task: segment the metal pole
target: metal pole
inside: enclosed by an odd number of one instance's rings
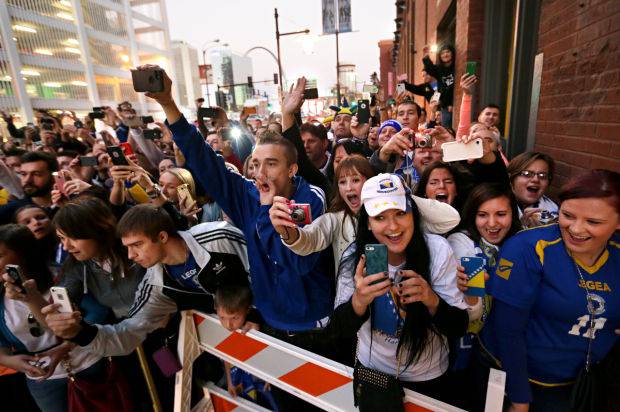
[[[152,403],[153,409],[154,412],[162,412],[163,410],[158,396],[157,389],[154,382],[143,347],[140,344],[136,349],[136,353],[144,376]]]
[[[339,77],[339,32],[336,28],[335,34],[336,40],[336,62],[337,76],[336,81],[337,97],[337,101],[338,101],[337,105],[340,106],[341,102],[340,84]]]
[[[208,73],[208,69],[206,63],[206,49],[204,49],[203,51],[202,49],[203,59],[203,64],[205,67],[205,82],[206,86],[207,104],[209,108],[210,106],[210,95],[209,90]]]
[[[275,10],[274,14],[275,20],[276,30],[277,52],[278,72],[279,80],[279,84],[280,92],[283,92],[282,75],[281,61],[280,46],[280,36],[278,18],[278,12],[276,7]]]

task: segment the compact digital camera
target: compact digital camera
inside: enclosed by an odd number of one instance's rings
[[[312,218],[310,204],[297,203],[289,205],[290,215],[292,221],[297,224],[307,224],[311,223]]]
[[[417,134],[416,136],[415,143],[415,147],[418,148],[431,148],[432,146],[432,136],[429,134]]]

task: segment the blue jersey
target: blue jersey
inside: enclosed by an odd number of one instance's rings
[[[618,339],[613,330],[620,327],[620,240],[616,234],[608,243],[606,249],[595,264],[591,267],[574,260],[568,253],[561,237],[559,226],[555,224],[523,231],[508,240],[501,250],[497,266],[489,282],[488,291],[494,298],[514,307],[530,311],[526,330],[527,370],[531,382],[542,384],[561,384],[573,381],[584,364],[588,347],[590,330],[586,291],[589,291],[594,302],[594,338],[592,344],[592,361],[597,362],[606,355]],[[497,353],[492,321],[481,332],[483,342],[491,353]],[[577,263],[584,279],[580,279],[577,269]]]

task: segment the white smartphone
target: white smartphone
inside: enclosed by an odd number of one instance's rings
[[[59,309],[59,313],[69,313],[73,312],[73,310],[67,291],[65,287],[51,287],[50,290],[52,297],[53,303],[61,305]]]
[[[482,139],[478,138],[466,144],[459,142],[448,142],[442,144],[443,158],[443,162],[450,162],[471,159],[477,159],[483,157],[483,144]]]
[[[396,88],[397,95],[398,94],[400,94],[406,91],[404,83],[397,83]]]

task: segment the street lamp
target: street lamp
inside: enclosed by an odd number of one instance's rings
[[[276,28],[277,54],[278,72],[280,87],[280,91],[283,92],[282,71],[281,63],[280,42],[280,37],[285,36],[299,34],[307,34],[311,31],[308,29],[298,31],[282,33],[279,33],[278,12],[276,7],[274,13]]]
[[[208,71],[206,61],[206,52],[210,49],[219,45],[220,40],[219,38],[208,42],[204,43],[202,47],[203,64],[205,67],[205,79],[207,99],[207,104],[210,108],[210,99],[209,86]],[[215,44],[208,47],[204,47],[209,44],[211,43],[215,43]],[[227,47],[228,45],[229,44],[225,43],[221,46]]]

